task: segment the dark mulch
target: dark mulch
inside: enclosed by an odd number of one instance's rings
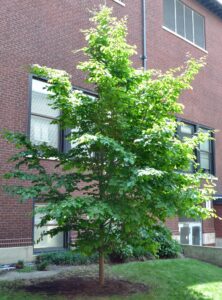
[[[25,290],[32,293],[42,293],[48,295],[62,295],[67,297],[82,296],[107,296],[120,295],[125,296],[130,295],[136,293],[142,293],[148,291],[148,287],[146,285],[138,283],[133,283],[128,281],[113,279],[107,279],[104,286],[100,287],[97,279],[93,278],[71,277],[72,278],[56,279],[52,281],[47,281],[41,282],[25,287]]]

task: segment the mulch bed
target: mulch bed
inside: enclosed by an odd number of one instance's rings
[[[123,280],[111,279],[107,279],[104,286],[102,287],[99,286],[98,280],[92,277],[72,277],[70,278],[59,279],[55,279],[52,281],[46,281],[37,283],[24,287],[25,290],[32,293],[42,293],[48,295],[60,295],[65,296],[69,298],[75,299],[74,296],[111,296],[115,295],[126,296],[136,293],[140,293],[147,292],[148,288],[145,284],[135,283]]]

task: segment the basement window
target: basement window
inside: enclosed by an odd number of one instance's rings
[[[37,213],[34,218],[34,251],[37,252],[41,252],[58,250],[62,250],[67,247],[66,246],[67,237],[65,236],[67,235],[62,232],[60,232],[56,235],[52,237],[50,235],[46,235],[42,236],[42,232],[43,233],[57,227],[57,224],[55,220],[52,220],[48,222],[45,226],[40,227],[38,226],[42,219],[43,215],[39,213]],[[37,204],[36,207],[41,205]]]

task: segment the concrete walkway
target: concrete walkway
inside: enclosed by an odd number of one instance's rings
[[[0,281],[6,281],[23,280],[42,279],[52,277],[66,273],[70,271],[72,272],[73,270],[74,272],[77,267],[75,266],[56,266],[52,265],[47,268],[49,270],[45,271],[39,271],[23,272],[19,272],[15,270],[11,271],[5,271],[1,273],[0,274]]]

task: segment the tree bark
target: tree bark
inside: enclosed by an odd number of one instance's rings
[[[104,255],[103,251],[100,251],[99,254],[99,284],[102,288],[104,285]]]

